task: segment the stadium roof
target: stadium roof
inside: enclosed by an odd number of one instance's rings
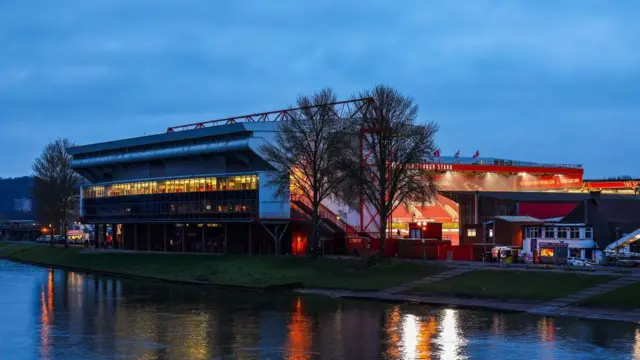
[[[220,136],[250,132],[266,131],[270,132],[275,131],[277,127],[277,123],[272,122],[268,123],[240,123],[182,131],[178,132],[157,134],[106,142],[92,144],[72,147],[67,150],[70,155],[75,155],[92,153],[113,150],[153,145],[172,142],[190,140],[213,136]]]

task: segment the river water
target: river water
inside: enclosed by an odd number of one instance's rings
[[[0,359],[346,359],[608,359],[640,359],[640,327],[622,323],[543,318],[524,314],[352,301],[248,291],[236,291],[118,279],[48,269],[0,261]]]

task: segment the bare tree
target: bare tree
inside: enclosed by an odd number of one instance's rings
[[[336,109],[336,97],[331,89],[324,89],[311,96],[300,96],[297,101],[298,109],[289,113],[282,121],[274,144],[266,144],[261,148],[265,158],[277,169],[269,178],[270,184],[277,189],[276,193],[282,197],[290,193],[292,197],[298,197],[311,208],[311,229],[308,250],[317,255],[320,248],[318,229],[321,222],[319,211],[322,201],[335,193],[343,179],[338,170],[337,163],[344,148],[348,145],[351,122],[345,120]]]
[[[59,139],[46,146],[39,157],[34,160],[33,169],[35,178],[34,195],[37,215],[44,224],[55,224],[63,236],[67,247],[67,224],[74,219],[77,213],[79,194],[79,189],[82,179],[71,167],[71,156],[67,153],[66,149],[75,145],[67,139]]]
[[[351,145],[343,154],[340,167],[347,179],[343,184],[342,197],[353,206],[361,200],[379,216],[380,258],[384,257],[386,244],[388,222],[392,213],[399,205],[409,202],[430,202],[437,194],[437,188],[433,177],[424,169],[414,165],[432,159],[435,149],[435,135],[438,130],[438,125],[432,122],[424,124],[417,124],[418,108],[411,98],[404,96],[390,86],[378,85],[373,90],[362,92],[361,97],[365,98],[372,97],[375,101],[373,105],[364,108],[357,121],[360,128],[359,141],[352,140]]]

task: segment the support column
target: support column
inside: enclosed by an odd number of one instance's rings
[[[167,226],[165,222],[163,225],[163,251],[167,252]]]
[[[134,250],[136,250],[136,252],[138,248],[137,246],[138,240],[138,223],[134,224]]]
[[[107,245],[107,228],[109,224],[102,224],[102,238],[103,244]]]
[[[101,227],[101,225],[99,224],[95,224],[94,229],[94,234],[95,248],[98,249],[100,248]]]
[[[225,223],[224,226],[224,253],[227,254],[228,254],[228,224]]]
[[[147,229],[147,251],[151,251],[151,224],[148,224]]]
[[[181,234],[181,252],[184,253],[185,251],[185,230],[186,224],[183,224]]]

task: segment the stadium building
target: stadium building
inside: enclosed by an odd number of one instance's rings
[[[302,199],[278,197],[268,181],[268,173],[274,170],[261,154],[260,145],[274,140],[279,121],[289,109],[168,128],[166,133],[74,147],[68,150],[72,158],[72,167],[88,181],[81,191],[81,222],[96,225],[98,241],[113,239],[112,246],[125,249],[182,252],[242,253],[266,254],[303,252],[306,246],[310,208]],[[410,225],[442,224],[442,240],[450,240],[453,245],[487,241],[475,238],[479,227],[498,216],[529,216],[544,220],[565,216],[596,191],[608,196],[636,197],[639,181],[584,181],[582,167],[577,165],[545,164],[490,158],[473,158],[441,157],[435,162],[412,165],[433,172],[441,193],[432,203],[402,205],[393,213],[390,225],[392,236],[409,237]],[[327,201],[319,213],[324,220],[320,236],[325,239],[325,252],[346,252],[350,238],[376,239],[380,223],[374,211],[365,206],[355,209]]]

